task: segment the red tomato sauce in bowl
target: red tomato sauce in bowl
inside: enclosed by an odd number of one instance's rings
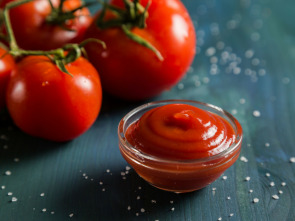
[[[125,160],[131,165],[140,176],[152,185],[158,188],[169,191],[178,192],[188,192],[203,188],[214,181],[228,168],[237,160],[240,152],[242,140],[242,128],[238,121],[230,114],[218,107],[208,104],[195,101],[179,100],[154,102],[138,107],[126,115],[120,122],[118,130],[120,151]]]

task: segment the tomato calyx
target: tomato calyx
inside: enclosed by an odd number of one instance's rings
[[[125,35],[132,40],[141,45],[153,51],[159,60],[162,61],[163,57],[159,50],[155,47],[149,42],[145,39],[135,34],[131,31],[133,28],[137,28],[144,29],[146,26],[146,19],[148,16],[148,9],[151,3],[151,0],[149,0],[147,5],[144,7],[140,4],[138,0],[130,1],[132,0],[124,0],[124,7],[123,9],[107,3],[100,1],[103,5],[102,10],[98,17],[96,25],[101,29],[105,29],[117,27],[121,28]],[[106,18],[107,11],[112,13],[113,18]]]
[[[60,0],[59,6],[57,7],[54,6],[52,2],[52,0],[48,0],[51,7],[51,11],[50,15],[46,17],[46,23],[52,25],[57,25],[66,30],[71,31],[76,31],[67,27],[66,26],[66,22],[70,20],[72,20],[76,18],[75,12],[91,5],[95,3],[94,2],[86,3],[82,3],[82,5],[74,9],[69,11],[65,11],[63,8],[63,7],[65,0]]]

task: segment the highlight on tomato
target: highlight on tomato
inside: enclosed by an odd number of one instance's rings
[[[120,98],[131,100],[139,100],[149,98],[155,96],[172,87],[181,79],[188,69],[194,59],[196,44],[196,36],[193,24],[188,12],[180,0],[112,0],[109,4],[105,3],[101,11],[96,14],[92,23],[86,32],[86,38],[96,38],[105,42],[107,47],[103,49],[93,44],[86,45],[86,49],[89,59],[99,72],[101,77],[103,89],[109,93]]]
[[[91,15],[85,4],[80,0],[35,0],[31,1],[22,1],[25,3],[11,9],[10,10],[10,18],[15,37],[18,44],[21,48],[28,50],[49,50],[62,47],[68,43],[80,43],[83,39],[84,34],[92,20]],[[4,8],[9,3],[18,1],[20,0],[0,0],[0,8]]]
[[[5,97],[6,89],[11,73],[15,68],[15,63],[13,58],[10,54],[9,55],[7,50],[0,46],[0,110],[2,110],[5,106]]]

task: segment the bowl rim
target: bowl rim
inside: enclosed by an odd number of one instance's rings
[[[145,104],[139,106],[133,109],[124,116],[120,121],[118,127],[118,135],[120,147],[121,149],[121,146],[130,153],[141,159],[144,159],[161,163],[185,164],[192,164],[205,163],[209,161],[213,161],[227,156],[236,151],[241,145],[243,138],[243,131],[242,127],[237,119],[231,114],[225,110],[219,107],[212,104],[198,101],[194,100],[178,99],[172,99],[168,100],[164,100],[149,102]],[[133,116],[140,111],[149,107],[154,106],[161,104],[165,105],[166,104],[177,104],[175,103],[196,104],[206,107],[210,109],[215,111],[214,113],[221,117],[225,120],[230,123],[230,125],[235,127],[234,129],[236,137],[235,142],[232,143],[228,148],[217,154],[212,156],[195,159],[182,160],[172,159],[165,159],[165,158],[147,154],[147,153],[141,151],[131,145],[125,137],[124,131],[121,131],[123,127],[124,122],[132,116]],[[239,151],[230,158],[235,156],[241,152]],[[222,114],[228,118],[227,119],[219,115]]]

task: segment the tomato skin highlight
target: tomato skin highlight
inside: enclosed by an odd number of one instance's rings
[[[7,52],[6,50],[0,47],[0,110],[4,108],[5,106],[5,97],[6,89],[12,70],[15,69],[15,63],[13,58],[10,54],[6,54]]]
[[[46,24],[46,18],[51,14],[51,8],[48,0],[34,0],[34,1],[18,6],[10,10],[10,18],[15,37],[18,44],[21,48],[28,50],[49,50],[62,47],[68,43],[79,43],[83,40],[84,34],[91,22],[92,18],[88,9],[84,8],[75,12],[76,18],[72,20],[68,20],[64,25],[64,28],[58,25]],[[78,7],[82,4],[82,0],[66,0],[63,7],[64,11],[69,11]],[[4,0],[0,3],[0,7],[3,8],[8,3],[17,0]],[[58,7],[60,0],[52,0],[53,6]]]
[[[192,62],[195,54],[196,42],[196,36],[193,24],[189,15],[182,3],[178,0],[158,0],[152,1],[148,11],[148,16],[146,20],[146,28],[142,29],[136,28],[130,29],[133,33],[145,39],[160,51],[164,59],[163,61],[159,60],[154,52],[128,38],[121,28],[116,28],[101,29],[96,26],[96,20],[99,14],[96,17],[86,33],[86,38],[96,38],[106,42],[107,49],[101,49],[100,46],[93,43],[86,45],[86,48],[89,59],[99,72],[101,77],[103,89],[109,93],[120,98],[131,100],[141,100],[155,96],[175,85],[183,76]],[[111,4],[120,6],[123,1],[111,1]],[[143,0],[139,2],[145,7],[148,0]]]
[[[73,77],[60,71],[55,64],[50,61],[46,56],[27,56],[17,64],[17,69],[12,74],[7,90],[6,98],[8,110],[15,124],[23,131],[33,136],[55,141],[67,141],[75,138],[85,132],[93,124],[99,113],[101,107],[102,95],[101,85],[98,73],[92,65],[85,59],[81,57],[71,63],[66,65],[67,70],[73,75]]]

